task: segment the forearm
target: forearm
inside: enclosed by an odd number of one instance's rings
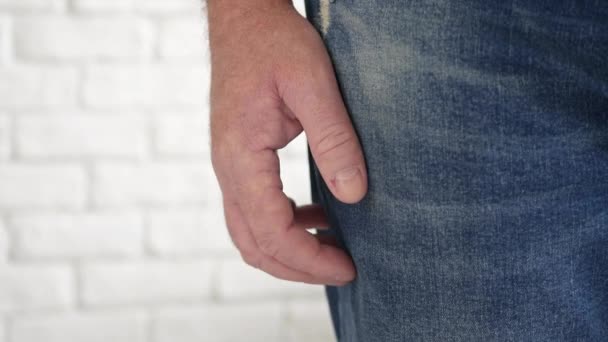
[[[222,24],[246,13],[257,10],[258,11],[263,11],[267,9],[283,6],[293,6],[292,0],[206,0],[207,4],[207,8],[208,20],[210,28],[220,27],[224,26]]]
[[[267,32],[266,28],[272,27],[290,11],[294,10],[292,0],[207,0],[209,44],[212,65],[228,62],[226,59],[234,58],[236,54],[249,53],[242,48],[253,40],[261,39],[258,43],[263,45],[266,38],[262,37],[263,33]]]

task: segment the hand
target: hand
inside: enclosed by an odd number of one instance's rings
[[[344,251],[308,232],[305,228],[328,226],[320,206],[295,207],[283,192],[279,172],[279,160],[276,150],[284,147],[304,130],[307,136],[313,156],[323,178],[333,195],[342,202],[355,203],[362,199],[367,190],[367,177],[363,153],[341,97],[330,58],[319,34],[307,20],[298,14],[289,0],[208,1],[211,59],[211,131],[212,163],[222,191],[225,216],[231,238],[245,262],[278,278],[315,284],[343,285],[355,279],[355,269],[351,259]]]

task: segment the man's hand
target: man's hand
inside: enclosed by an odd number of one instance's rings
[[[290,0],[209,0],[208,5],[211,58],[211,138],[213,167],[223,192],[225,217],[232,240],[247,263],[281,279],[317,284],[343,285],[355,279],[355,269],[352,261],[344,251],[308,232],[306,228],[327,226],[325,215],[319,206],[296,207],[283,192],[279,172],[279,161],[276,150],[284,147],[304,130],[307,136],[313,156],[326,183],[335,197],[344,203],[355,203],[362,199],[367,190],[366,169],[362,151],[341,97],[331,62],[319,33],[293,7]]]

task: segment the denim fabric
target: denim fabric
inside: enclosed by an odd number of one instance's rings
[[[369,174],[369,194],[359,203],[351,206],[336,201],[312,164],[313,195],[328,211],[332,233],[352,257],[358,272],[355,281],[343,287],[326,287],[336,333],[340,342],[447,341],[608,341],[608,1],[542,0],[384,0],[307,0],[306,7],[309,19],[322,35],[332,59],[342,94],[363,146]]]

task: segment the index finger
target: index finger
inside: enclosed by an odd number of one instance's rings
[[[316,277],[333,282],[338,281],[348,282],[355,278],[355,268],[351,259],[343,250],[331,245],[322,244],[309,232],[297,227],[294,217],[294,211],[289,199],[282,190],[282,184],[279,171],[279,159],[275,151],[270,149],[254,151],[247,151],[244,156],[235,159],[235,192],[237,196],[237,200],[254,237],[261,251],[287,266],[293,269],[308,273]]]

